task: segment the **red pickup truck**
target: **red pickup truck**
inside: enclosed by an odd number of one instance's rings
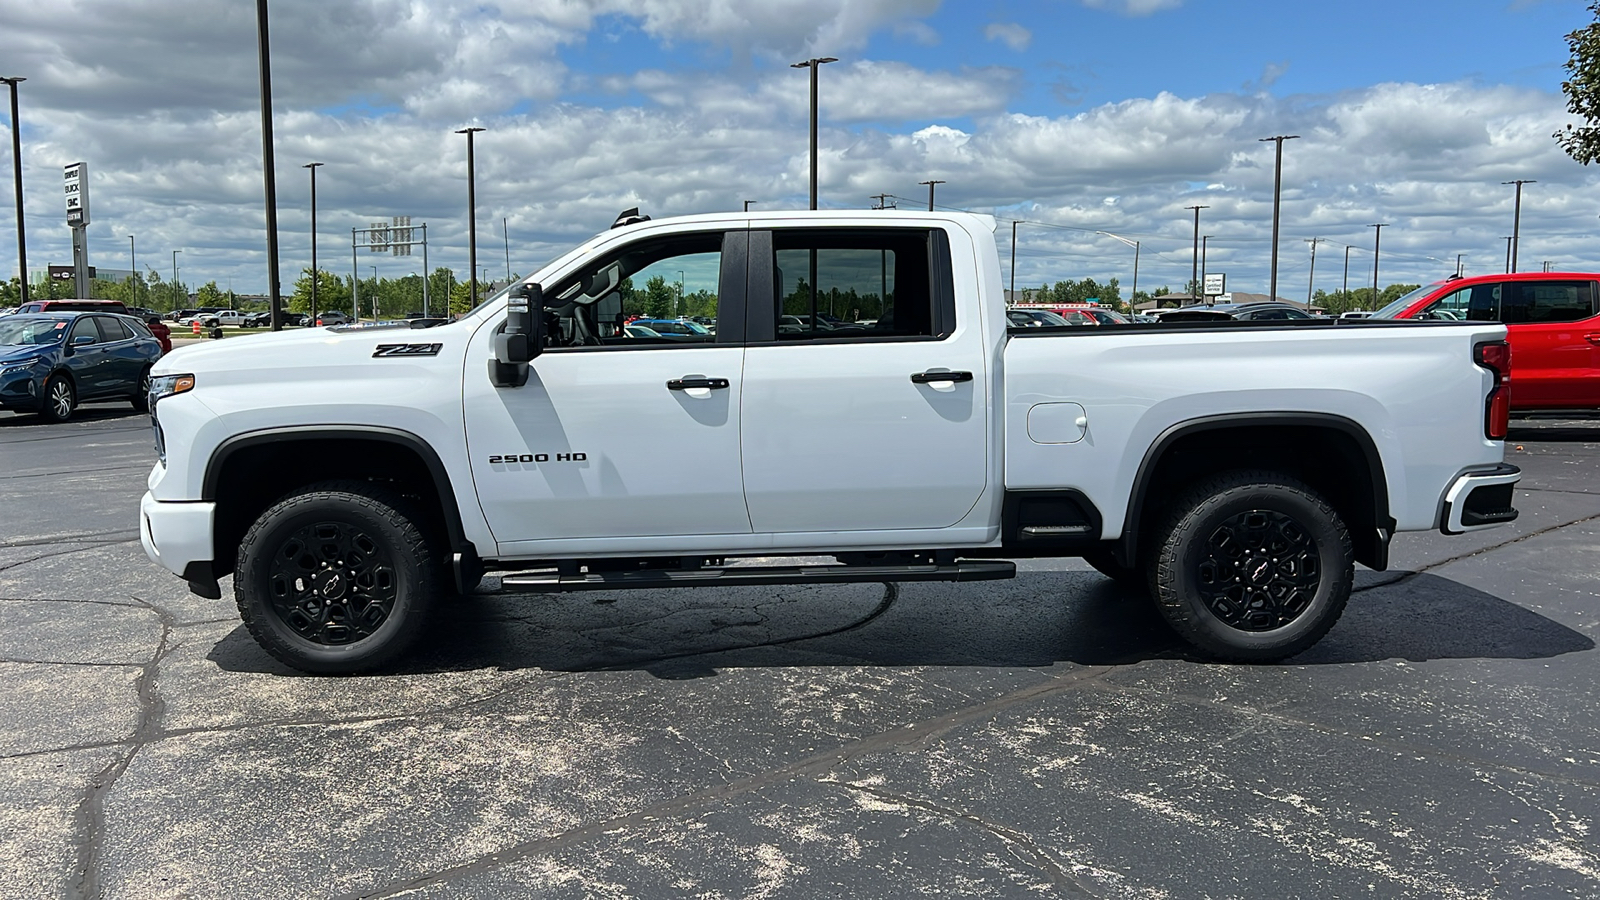
[[[1452,278],[1416,289],[1374,314],[1374,318],[1417,319],[1502,322],[1507,325],[1511,350],[1510,405],[1515,410],[1600,408],[1600,317],[1596,299],[1600,294],[1600,274],[1538,272]]]

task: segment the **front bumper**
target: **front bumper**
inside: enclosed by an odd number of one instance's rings
[[[1445,534],[1454,535],[1493,527],[1514,521],[1520,513],[1512,506],[1515,485],[1521,478],[1520,468],[1502,463],[1493,469],[1466,473],[1459,476],[1445,494],[1440,521],[1440,530]]]
[[[151,560],[191,583],[191,589],[195,589],[197,580],[202,586],[215,585],[215,579],[211,575],[213,555],[213,525],[215,502],[159,502],[148,491],[141,500],[140,515],[140,537],[145,552]]]

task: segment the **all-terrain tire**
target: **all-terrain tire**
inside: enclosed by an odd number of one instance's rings
[[[1170,506],[1155,531],[1148,576],[1155,603],[1168,624],[1191,645],[1215,659],[1265,663],[1290,657],[1312,646],[1334,626],[1348,601],[1353,581],[1354,555],[1348,530],[1335,510],[1306,485],[1275,471],[1233,471],[1211,477],[1191,489]]]
[[[401,657],[419,637],[443,582],[436,550],[426,538],[425,521],[407,499],[369,482],[339,481],[311,485],[268,508],[249,529],[239,547],[233,589],[240,615],[255,640],[273,657],[301,671],[324,674],[347,674],[383,668]]]

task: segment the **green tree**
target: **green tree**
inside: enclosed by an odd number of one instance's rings
[[[663,276],[654,276],[647,281],[645,292],[645,311],[647,316],[653,318],[672,318],[674,306],[677,297],[676,286],[668,286]]]
[[[307,267],[296,282],[294,291],[287,301],[287,310],[315,315],[328,310],[349,310],[351,302],[351,291],[348,280],[340,278],[325,270],[317,269],[317,309],[311,309],[311,294],[312,272]]]
[[[202,307],[210,306],[217,307],[226,307],[228,299],[226,294],[221,290],[213,279],[196,290],[196,305]]]
[[[1600,1],[1586,7],[1596,20],[1584,27],[1565,35],[1570,55],[1565,67],[1570,78],[1562,83],[1562,89],[1568,100],[1568,111],[1584,122],[1576,126],[1569,124],[1552,134],[1564,152],[1585,166],[1600,157],[1600,110]]]

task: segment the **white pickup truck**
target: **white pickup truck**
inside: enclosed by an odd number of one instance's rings
[[[229,573],[242,619],[268,653],[306,672],[351,672],[390,664],[424,631],[427,614],[495,569],[510,592],[857,581],[970,580],[1011,577],[1015,558],[1076,556],[1148,593],[1172,627],[1202,653],[1222,659],[1269,661],[1300,653],[1333,627],[1349,596],[1355,561],[1381,570],[1396,531],[1463,532],[1510,522],[1517,469],[1503,463],[1508,352],[1501,324],[1320,320],[1008,329],[992,219],[963,213],[828,212],[690,216],[655,222],[633,215],[448,325],[341,326],[193,346],[164,356],[153,373],[150,406],[159,454],[140,511],[145,552],[209,598]],[[667,336],[628,323],[650,310],[660,322],[664,299],[714,310],[715,333]],[[761,565],[773,556],[833,558],[820,565]]]

